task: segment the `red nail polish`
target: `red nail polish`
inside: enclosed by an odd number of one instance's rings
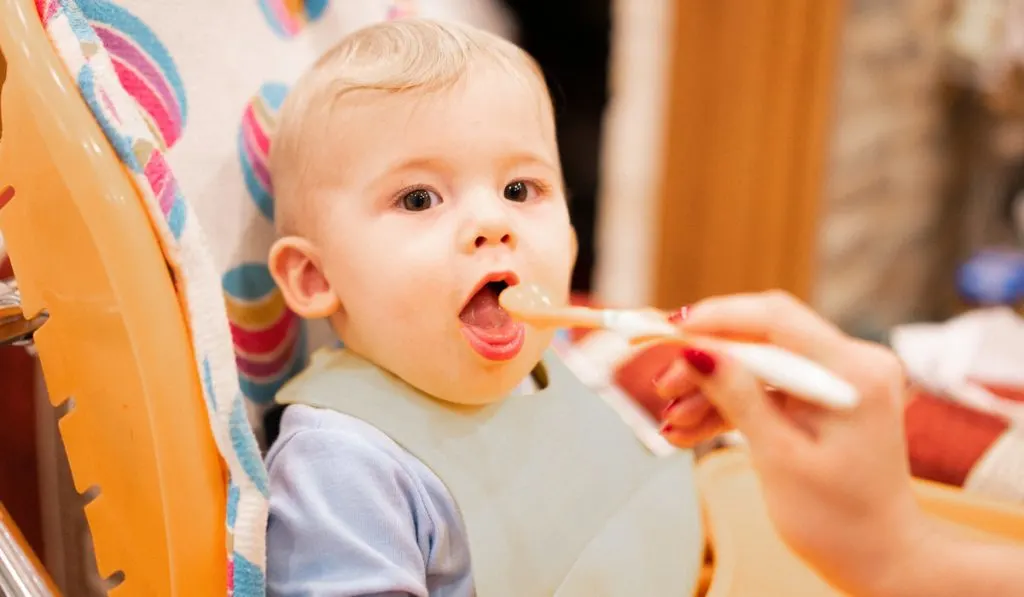
[[[683,306],[676,311],[672,313],[668,316],[668,321],[673,324],[678,324],[684,321],[688,314],[689,306]]]
[[[689,365],[699,373],[705,376],[710,376],[715,371],[716,365],[715,359],[708,353],[691,347],[687,347],[682,350],[682,355]]]
[[[7,186],[7,187],[0,189],[0,210],[15,196],[15,191],[13,187]]]
[[[661,427],[660,431],[662,434],[666,434],[671,433],[674,429],[674,427],[670,424],[666,424]]]

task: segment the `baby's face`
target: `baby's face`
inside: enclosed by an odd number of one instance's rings
[[[321,270],[342,304],[333,322],[347,345],[429,394],[458,403],[484,403],[505,395],[529,373],[549,344],[553,332],[526,327],[511,320],[497,304],[497,294],[505,285],[529,281],[542,285],[558,300],[567,299],[576,249],[567,210],[550,103],[533,85],[502,72],[478,69],[452,89],[430,94],[386,95],[368,92],[345,98],[330,127],[336,141],[323,155],[333,169],[315,197],[315,239]]]

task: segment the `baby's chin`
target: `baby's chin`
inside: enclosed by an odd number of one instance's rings
[[[445,402],[464,405],[482,405],[496,402],[506,397],[527,378],[540,362],[552,339],[554,332],[530,330],[520,352],[513,358],[503,361],[489,361],[481,357],[460,337],[458,342],[431,342],[432,349],[427,353],[417,350],[409,352],[410,347],[420,343],[404,343],[397,345],[371,347],[362,354],[410,385],[425,393]]]
[[[447,369],[441,368],[443,375],[424,375],[420,382],[412,384],[434,397],[450,403],[466,405],[483,405],[497,402],[509,396],[530,375],[542,358],[548,344],[529,342],[516,357],[507,361],[497,362],[484,362],[474,355],[464,360],[456,366]]]

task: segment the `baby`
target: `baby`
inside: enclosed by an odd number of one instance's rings
[[[270,268],[289,306],[303,318],[328,318],[346,348],[316,353],[310,367],[282,390],[277,400],[286,405],[279,436],[266,457],[271,479],[271,512],[268,530],[268,592],[275,596],[414,595],[418,596],[691,595],[703,547],[689,453],[659,459],[648,452],[616,414],[546,351],[554,333],[518,324],[498,305],[497,296],[505,287],[529,280],[550,290],[555,300],[567,300],[576,247],[567,209],[550,98],[539,67],[514,44],[470,27],[403,19],[351,33],[300,79],[284,104],[272,146],[271,167],[280,237],[271,250]],[[534,391],[515,391],[526,379]]]

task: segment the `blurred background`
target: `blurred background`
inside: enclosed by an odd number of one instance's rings
[[[1019,312],[1024,306],[1024,7],[1022,0],[514,0],[466,1],[535,56],[544,68],[555,96],[563,161],[582,250],[573,287],[586,300],[610,304],[676,307],[713,294],[783,288],[810,302],[851,333],[885,342],[900,323],[944,321],[974,306],[1004,305]],[[67,504],[76,499],[51,415],[33,408],[43,387],[34,359],[21,348],[0,347],[0,499],[59,581],[73,595],[94,592],[83,580],[84,522]],[[0,279],[9,275],[0,240]]]
[[[545,67],[559,106],[560,139],[582,253],[574,281],[576,289],[604,302],[674,307],[712,294],[782,288],[806,299],[853,334],[881,340],[899,322],[945,319],[976,303],[1020,305],[1022,294],[1019,269],[1023,210],[1018,195],[1024,184],[1024,76],[1024,7],[1016,0],[857,0],[837,2],[566,1],[546,6],[536,0],[506,0],[518,39]],[[963,269],[990,274],[988,295]]]

